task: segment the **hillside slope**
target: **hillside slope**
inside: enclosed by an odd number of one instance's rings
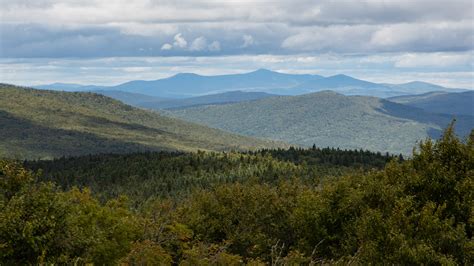
[[[149,150],[214,150],[247,149],[277,146],[281,144],[236,135],[160,115],[156,113],[135,108],[101,95],[90,93],[79,93],[47,91],[24,88],[8,85],[0,85],[0,120],[2,127],[0,131],[0,157],[36,158],[55,157],[66,155],[75,155],[110,152],[118,153]]]
[[[390,102],[379,98],[359,96],[346,96],[330,91],[326,91],[298,96],[285,96],[273,97],[255,101],[233,104],[196,107],[171,111],[167,114],[228,131],[250,136],[263,137],[308,146],[314,144],[321,147],[337,147],[355,149],[363,148],[378,151],[409,154],[413,146],[417,141],[422,140],[429,136],[436,137],[440,134],[442,129],[450,123],[452,116],[448,115],[432,114],[419,109]],[[474,118],[470,116],[459,116],[457,126],[460,134],[467,134],[474,125]]]
[[[151,100],[139,102],[135,104],[136,106],[151,109],[168,109],[188,107],[194,106],[214,104],[224,104],[241,102],[246,101],[251,101],[265,98],[275,96],[277,95],[274,95],[262,92],[253,92],[233,91],[221,93],[181,99],[157,100]]]
[[[96,90],[92,91],[89,92],[91,92],[103,95],[120,101],[126,104],[134,106],[138,106],[142,103],[147,102],[159,103],[174,100],[172,99],[162,98],[136,93],[132,93],[123,91],[107,90]]]
[[[461,115],[474,115],[474,91],[469,91],[465,92],[455,92],[451,93],[441,92],[434,92],[418,95],[413,95],[393,97],[388,100],[395,102],[403,104],[420,108],[430,112],[443,113]]]

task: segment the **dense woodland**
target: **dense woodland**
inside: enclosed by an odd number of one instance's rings
[[[0,261],[4,264],[77,263],[148,265],[272,265],[353,264],[459,264],[472,265],[474,261],[474,133],[466,140],[458,140],[450,126],[439,141],[423,141],[408,159],[361,151],[346,151],[331,149],[310,149],[268,150],[244,153],[176,153],[156,152],[121,155],[107,154],[55,159],[51,161],[0,161]]]
[[[237,152],[220,153],[199,151],[195,153],[171,152],[152,152],[128,154],[106,154],[75,157],[65,157],[53,160],[27,161],[23,163],[26,167],[35,171],[40,170],[42,174],[38,181],[52,181],[59,185],[66,190],[76,187],[89,187],[102,201],[124,194],[135,202],[141,202],[152,197],[170,197],[177,198],[188,194],[197,188],[208,188],[217,184],[241,182],[251,182],[275,184],[283,180],[297,179],[308,184],[318,185],[324,179],[349,173],[366,171],[373,168],[381,169],[386,163],[393,159],[399,159],[388,154],[384,155],[367,151],[345,151],[337,149],[320,148],[305,149],[293,147],[289,149],[270,150],[266,149],[261,151],[241,153]]]

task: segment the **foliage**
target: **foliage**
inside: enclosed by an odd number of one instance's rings
[[[195,151],[199,149],[220,151],[225,150],[246,150],[255,148],[274,147],[284,147],[284,144],[240,136],[163,116],[157,113],[143,110],[126,105],[120,102],[98,94],[83,92],[66,92],[38,90],[13,86],[0,83],[0,123],[2,127],[0,134],[0,156],[24,159],[53,158],[62,156],[83,155],[101,153],[125,153],[143,151],[176,150],[187,151]]]
[[[330,91],[324,91],[298,96],[283,96],[273,97],[252,101],[221,105],[200,106],[167,111],[163,113],[174,117],[239,134],[282,141],[292,144],[309,147],[314,144],[319,147],[339,147],[345,149],[366,149],[397,154],[409,155],[413,146],[420,140],[429,137],[438,138],[454,116],[448,115],[429,113],[414,107],[407,106],[372,97],[358,96],[346,96]],[[474,127],[474,116],[457,116],[458,123],[457,133],[463,136],[468,135],[470,130]]]
[[[0,261],[10,264],[69,262],[94,262],[99,264],[110,263],[125,255],[129,249],[130,241],[136,238],[137,232],[136,219],[127,207],[124,199],[113,200],[104,205],[100,205],[87,190],[83,191],[76,189],[66,192],[61,192],[57,187],[50,183],[42,183],[36,184],[31,182],[34,177],[32,173],[20,168],[18,164],[5,161],[0,161],[0,175],[2,184],[15,182],[17,186],[2,186],[2,196],[0,218]],[[17,180],[25,180],[21,183]]]
[[[314,144],[312,148],[307,148],[291,147],[288,149],[263,149],[256,152],[249,151],[250,154],[260,154],[264,155],[269,154],[273,157],[280,160],[292,162],[299,165],[303,164],[306,165],[311,165],[320,167],[329,166],[343,166],[350,167],[373,168],[380,168],[384,167],[386,163],[396,158],[401,161],[403,160],[403,156],[401,154],[398,156],[394,156],[387,153],[383,155],[379,152],[371,152],[367,150],[342,150],[338,148],[318,148]]]
[[[197,176],[201,172],[210,173],[213,165],[225,176],[237,169],[253,166],[264,167],[247,173],[249,177],[256,173],[255,178],[231,179],[227,182],[207,183],[203,187],[195,186],[179,196],[139,198],[132,204],[123,196],[105,198],[100,201],[94,197],[96,192],[65,185],[63,191],[51,183],[34,181],[42,177],[22,168],[20,164],[9,161],[0,161],[1,188],[0,235],[0,260],[2,264],[65,263],[195,265],[250,265],[379,264],[472,265],[474,261],[473,230],[474,224],[474,131],[466,143],[456,138],[451,125],[439,141],[425,140],[414,152],[412,158],[401,161],[393,160],[381,170],[349,171],[336,178],[330,178],[320,183],[318,178],[307,176],[315,173],[308,170],[312,165],[298,160],[311,156],[311,152],[303,151],[296,158],[297,164],[275,160],[267,151],[260,154],[156,154],[124,156],[87,157],[92,160],[88,163],[75,158],[79,164],[75,170],[79,175],[92,162],[117,167],[122,163],[124,169],[131,165],[131,171],[139,171],[142,160],[154,158],[172,163],[168,171],[175,171],[173,163],[190,163],[183,166],[183,175]],[[64,158],[50,165],[49,171],[54,169],[73,170]],[[276,170],[266,179],[270,166]],[[120,158],[116,163],[108,164],[112,158]],[[102,193],[106,193],[106,186],[101,186]],[[142,156],[140,160],[133,156]]]
[[[31,161],[24,163],[29,169],[41,169],[43,173],[39,179],[45,181],[52,181],[67,189],[75,186],[91,188],[103,201],[124,194],[136,201],[144,201],[152,197],[176,197],[188,194],[197,188],[207,188],[216,184],[251,181],[260,182],[275,182],[281,179],[287,179],[293,177],[308,179],[312,178],[310,171],[304,167],[276,160],[268,155],[248,155],[237,153],[224,153],[204,152],[200,151],[196,153],[171,153],[167,152],[145,153],[122,155],[108,154],[66,158],[61,158],[50,161]],[[331,172],[325,168],[320,170],[320,173]],[[337,174],[343,171],[332,171]]]

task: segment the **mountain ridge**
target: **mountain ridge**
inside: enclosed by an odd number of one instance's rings
[[[164,114],[232,132],[250,136],[267,138],[304,146],[335,147],[351,149],[368,149],[374,151],[409,154],[415,143],[428,137],[438,137],[455,116],[443,114],[433,114],[418,108],[403,105],[375,97],[359,96],[346,96],[336,92],[328,91],[324,91],[304,95],[294,96],[278,96],[266,98],[250,102],[243,102],[224,105],[210,105],[165,111]],[[469,134],[470,129],[474,128],[474,116],[456,116],[458,132],[463,135]]]
[[[0,131],[0,156],[27,158],[47,158],[71,155],[82,155],[92,153],[119,153],[152,150],[179,150],[184,151],[209,150],[244,150],[268,147],[284,147],[286,144],[246,137],[164,116],[160,114],[132,107],[114,99],[98,94],[86,92],[63,92],[43,90],[0,84],[0,118],[3,127]]]
[[[389,98],[389,100],[395,102],[411,106],[420,108],[430,112],[444,113],[448,114],[459,115],[474,115],[474,91],[469,91],[456,93],[452,93],[436,91],[437,92],[432,92],[423,94],[406,96],[401,96]]]
[[[462,91],[462,89],[447,88],[430,83],[417,81],[400,84],[394,84],[376,83],[363,80],[342,74],[325,77],[313,74],[291,74],[278,72],[266,69],[259,69],[251,72],[235,74],[211,75],[207,76],[193,73],[179,73],[169,77],[155,80],[133,80],[118,85],[90,87],[92,85],[77,88],[79,90],[88,90],[88,86],[91,89],[116,90],[168,98],[186,98],[237,90],[266,92],[271,94],[292,95],[297,95],[329,89],[333,89],[346,95],[358,95],[373,96],[385,98],[409,94],[420,94],[435,90],[453,91]],[[35,87],[47,88],[47,86],[37,86]]]

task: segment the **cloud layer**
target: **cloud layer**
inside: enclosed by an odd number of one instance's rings
[[[474,88],[474,9],[472,0],[343,0],[285,0],[277,1],[255,0],[205,1],[187,0],[0,0],[0,81],[28,85],[55,82],[72,82],[86,84],[114,84],[135,79],[155,79],[181,72],[194,72],[202,74],[236,73],[254,70],[261,67],[287,72],[310,73],[328,75],[343,73],[377,82],[404,82],[414,80],[423,80],[453,87]]]
[[[474,41],[473,24],[473,1],[410,0],[390,1],[371,0],[365,1],[245,1],[223,1],[117,0],[104,1],[100,0],[0,0],[2,6],[0,27],[1,39],[0,57],[97,57],[120,56],[207,56],[249,54],[351,53],[416,52],[455,52],[472,50]]]
[[[287,73],[307,73],[328,76],[343,73],[371,81],[385,83],[402,83],[416,80],[425,81],[456,88],[473,88],[474,74],[472,70],[474,66],[474,56],[473,52],[451,53],[438,52],[440,53],[401,53],[363,56],[357,55],[342,55],[328,54],[312,56],[304,55],[250,55],[195,57],[126,57],[59,59],[43,58],[8,59],[0,59],[0,73],[2,73],[2,82],[24,85],[33,85],[63,82],[85,84],[110,85],[135,80],[151,80],[168,77],[175,74],[185,72],[193,72],[204,75],[211,75],[249,72],[259,68],[266,68]]]

